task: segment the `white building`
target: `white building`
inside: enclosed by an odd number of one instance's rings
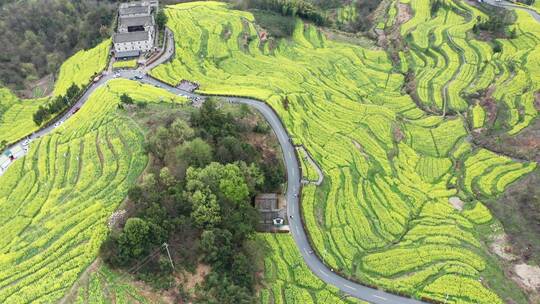
[[[135,31],[137,32],[117,33],[113,36],[114,49],[116,57],[134,57],[143,52],[151,51],[154,45],[154,40],[152,32],[146,31]],[[124,52],[129,52],[130,56],[125,56]],[[133,51],[138,52],[135,56]]]
[[[154,46],[155,30],[155,21],[152,13],[158,10],[158,0],[148,0],[146,1],[124,3],[120,4],[117,31],[113,37],[115,57],[120,58],[134,57],[138,56],[142,53],[152,50]]]

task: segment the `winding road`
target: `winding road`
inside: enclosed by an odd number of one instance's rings
[[[423,303],[416,300],[399,296],[376,289],[370,288],[341,277],[323,264],[312,248],[301,220],[301,211],[299,205],[299,199],[301,188],[301,179],[299,162],[295,153],[295,148],[286,130],[274,110],[263,102],[247,98],[222,97],[223,100],[232,103],[245,104],[258,110],[265,118],[274,131],[282,148],[288,177],[286,198],[288,203],[287,211],[290,216],[289,225],[292,235],[305,262],[315,275],[328,284],[335,286],[347,295],[372,303],[381,304],[402,304]],[[104,76],[97,82],[93,83],[76,104],[65,114],[55,121],[63,122],[71,117],[74,109],[82,107],[94,91],[114,78],[134,79],[137,75],[139,82],[159,87],[177,95],[193,98],[197,97],[203,99],[207,97],[176,88],[147,76],[145,69],[140,70],[126,70]],[[43,128],[24,139],[31,141],[51,133],[55,129],[54,125]],[[22,146],[23,140],[10,147],[18,145]]]
[[[490,4],[490,5],[509,9],[517,9],[522,10],[527,12],[538,22],[540,22],[540,14],[535,10],[526,6],[523,6],[512,3],[508,1],[484,0],[484,2]]]
[[[422,302],[388,293],[380,290],[367,287],[356,283],[340,276],[324,265],[312,248],[301,220],[301,211],[299,205],[299,199],[301,188],[301,179],[299,162],[295,153],[295,148],[286,130],[277,115],[272,108],[263,102],[247,98],[221,97],[224,101],[232,103],[245,104],[258,110],[265,118],[274,131],[282,148],[288,177],[286,198],[288,203],[287,209],[288,215],[293,216],[289,221],[289,225],[292,235],[305,262],[315,275],[328,284],[335,286],[347,295],[376,304],[409,304]],[[82,107],[94,91],[111,80],[117,78],[132,79],[139,77],[138,81],[142,83],[157,86],[174,94],[191,98],[199,97],[203,99],[207,98],[201,95],[178,89],[146,75],[144,68],[140,70],[126,70],[104,76],[97,82],[92,84],[78,102],[64,115],[56,120],[62,122],[70,118],[73,114],[73,109]],[[56,127],[50,126],[38,131],[28,137],[30,141],[43,136],[53,131]],[[14,145],[22,145],[22,140]]]
[[[232,103],[245,104],[258,110],[265,118],[275,132],[282,149],[288,177],[286,198],[288,203],[287,211],[290,216],[289,223],[290,231],[305,262],[314,274],[327,284],[332,285],[348,295],[374,304],[418,304],[423,302],[389,293],[376,289],[364,286],[342,277],[327,267],[313,251],[301,220],[302,215],[299,205],[299,198],[301,190],[301,179],[299,162],[295,153],[295,148],[287,132],[277,114],[266,103],[248,98],[221,97],[224,100]],[[83,106],[94,91],[114,78],[134,79],[138,77],[139,82],[160,87],[174,94],[192,98],[198,97],[205,100],[205,96],[181,90],[147,76],[147,72],[152,68],[170,59],[174,53],[174,37],[169,30],[167,36],[167,49],[162,57],[148,67],[137,70],[125,70],[112,74],[105,75],[98,81],[92,84],[75,105],[66,113],[54,121],[61,123],[70,118],[74,110]],[[29,142],[52,132],[56,127],[52,125],[41,129],[9,147],[8,151],[16,146],[23,147],[23,142],[28,140]],[[526,10],[540,23],[540,15],[535,11],[505,2],[497,2],[493,0],[486,0],[487,3],[497,6]],[[1,169],[0,176],[4,173]]]

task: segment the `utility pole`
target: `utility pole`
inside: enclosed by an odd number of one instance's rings
[[[174,266],[169,250],[168,246],[170,246],[166,243],[163,244],[163,245],[166,249],[170,263],[173,270],[174,272]]]

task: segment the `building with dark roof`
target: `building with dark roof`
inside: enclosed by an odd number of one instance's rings
[[[153,16],[149,15],[148,16],[126,17],[120,17],[118,23],[118,32],[121,33],[140,31],[149,31],[153,30],[154,26],[154,20]]]
[[[152,13],[158,9],[158,0],[151,0],[149,1],[142,1],[123,3],[120,4],[118,16],[118,25],[116,33],[113,36],[114,52],[116,58],[133,57],[152,50],[154,46],[155,30],[155,22]]]
[[[150,15],[151,11],[151,9],[149,5],[144,3],[138,2],[132,2],[128,3],[123,3],[120,5],[119,12],[119,16],[122,17],[129,17],[146,16]]]
[[[153,35],[148,31],[135,31],[137,32],[118,33],[114,34],[113,38],[114,48],[115,53],[130,51],[136,51],[145,52],[150,51],[153,47]]]

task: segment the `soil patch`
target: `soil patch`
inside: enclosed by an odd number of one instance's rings
[[[202,285],[204,281],[206,276],[210,273],[211,269],[212,268],[208,265],[200,263],[201,264],[198,264],[196,269],[194,273],[185,272],[183,275],[183,282],[184,290],[188,291],[191,290],[197,286],[197,284]]]
[[[396,22],[400,25],[405,23],[409,21],[412,18],[412,14],[411,9],[408,5],[402,3],[398,3],[398,10]]]
[[[490,246],[491,251],[497,255],[504,260],[509,261],[515,261],[518,257],[513,254],[512,253],[512,249],[509,243],[508,236],[505,234],[501,234],[494,237],[493,242]]]
[[[523,264],[518,264],[514,266],[514,270],[517,276],[516,279],[528,289],[533,291],[540,289],[540,267],[536,266],[533,266],[522,263]]]
[[[492,212],[502,223],[505,231],[508,235],[508,240],[513,248],[512,252],[526,262],[531,262],[535,264],[540,263],[540,187],[540,168],[532,173],[511,185],[503,195],[498,199],[491,200],[486,202],[488,207]]]
[[[461,211],[463,210],[464,202],[458,197],[450,197],[448,201],[456,210]]]
[[[54,88],[54,78],[52,74],[49,74],[40,79],[30,83],[27,85],[27,89],[17,92],[18,96],[26,99],[46,97],[50,95]]]

